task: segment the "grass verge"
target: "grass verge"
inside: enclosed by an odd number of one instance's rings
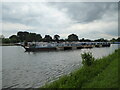
[[[114,50],[116,51],[112,54],[108,56],[104,57],[100,59],[96,59],[92,65],[90,66],[84,66],[78,70],[69,74],[70,75],[65,75],[61,77],[57,80],[49,84],[47,84],[41,88],[118,88],[118,60],[120,57],[120,55],[117,53],[120,53],[120,49],[116,50]]]

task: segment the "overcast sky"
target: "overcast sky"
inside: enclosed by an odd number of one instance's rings
[[[104,3],[96,2],[85,3],[79,2],[56,2],[51,3],[53,2],[46,3],[48,2],[26,3],[22,3],[18,2],[20,3],[2,3],[2,22],[1,21],[0,23],[2,23],[2,33],[5,37],[8,37],[12,35],[12,34],[16,34],[19,31],[25,31],[38,33],[42,35],[42,37],[47,34],[51,35],[53,38],[53,35],[58,34],[62,37],[60,38],[67,38],[68,35],[73,33],[78,35],[80,39],[81,38],[85,38],[92,39],[104,38],[109,39],[113,38],[117,38],[118,34],[118,3],[112,2],[113,3],[107,2],[108,3],[102,2]]]

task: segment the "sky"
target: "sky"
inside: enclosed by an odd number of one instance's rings
[[[56,34],[60,35],[60,38],[67,38],[67,36],[73,33],[77,35],[78,35],[79,38],[95,39],[102,38],[108,39],[117,38],[118,36],[118,3],[116,2],[70,2],[36,2],[38,3],[32,2],[33,3],[25,2],[7,2],[2,3],[2,21],[0,20],[1,25],[2,23],[2,34],[6,37],[8,37],[14,34],[17,34],[18,31],[26,31],[41,34],[43,38],[46,35],[51,35],[52,37]]]

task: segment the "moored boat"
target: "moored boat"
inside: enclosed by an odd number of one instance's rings
[[[28,43],[24,43],[26,44],[22,46],[26,49],[25,50],[29,52],[34,51],[32,52],[37,51],[45,51],[60,50],[71,50],[74,49],[72,50],[77,49],[89,48],[98,47],[110,47],[110,43],[108,42],[64,42],[60,43],[54,42],[49,43],[47,42],[26,42]]]

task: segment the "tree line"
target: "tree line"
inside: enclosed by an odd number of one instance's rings
[[[94,40],[86,39],[83,38],[81,39],[80,40],[76,34],[72,34],[68,35],[67,39],[60,39],[60,35],[56,35],[58,34],[54,35],[53,39],[50,35],[46,35],[43,37],[42,38],[41,34],[38,34],[25,31],[24,32],[20,31],[16,33],[18,34],[16,35],[12,35],[8,38],[4,38],[3,35],[1,39],[2,43],[11,43],[26,42],[34,42],[32,41],[37,42],[42,42],[40,41],[47,42],[61,42],[70,41],[68,42],[74,41],[89,42],[109,42],[107,41],[116,42],[120,42],[120,37],[117,39],[113,38],[110,40],[109,40],[102,38]]]

